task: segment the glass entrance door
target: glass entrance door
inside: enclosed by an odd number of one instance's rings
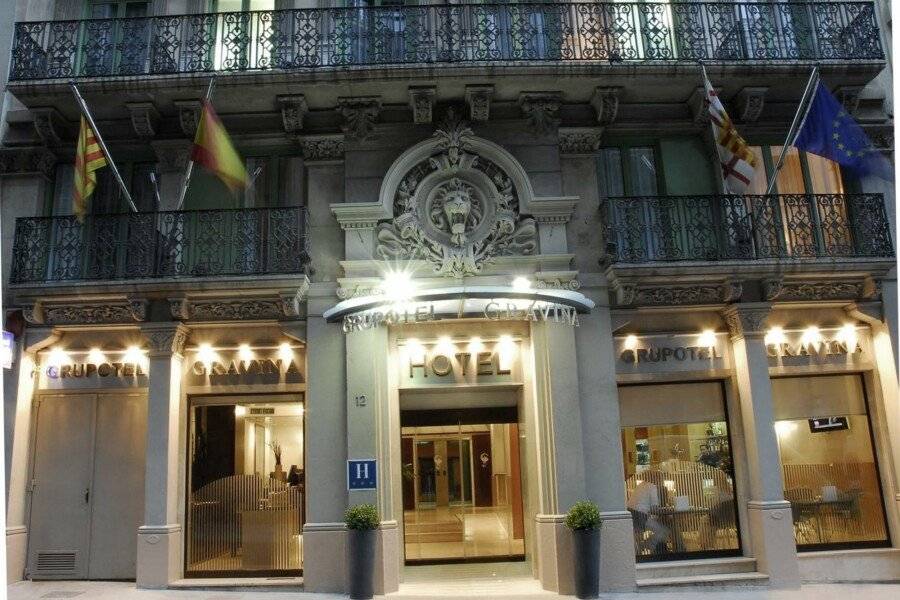
[[[516,559],[524,556],[524,530],[519,463],[518,426],[514,423],[403,427],[401,450],[403,481],[405,555],[407,563],[473,561],[499,558]]]

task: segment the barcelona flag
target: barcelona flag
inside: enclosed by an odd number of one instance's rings
[[[73,211],[79,221],[83,220],[88,211],[88,200],[96,187],[97,181],[95,171],[109,164],[101,149],[94,132],[83,115],[81,115],[80,129],[76,145],[73,193]]]
[[[888,159],[877,150],[859,125],[824,86],[818,82],[806,117],[799,130],[793,145],[801,150],[824,157],[838,163],[857,177],[873,176],[893,182],[893,169]]]
[[[234,193],[245,187],[249,184],[249,178],[242,159],[235,149],[224,127],[209,101],[205,98],[202,102],[202,111],[195,137],[192,153],[192,160],[201,165],[219,177],[228,188]]]

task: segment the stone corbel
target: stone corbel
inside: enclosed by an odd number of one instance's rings
[[[844,307],[844,309],[848,316],[866,323],[873,324],[882,325],[884,320],[884,313],[882,304],[879,302],[855,302]]]
[[[153,322],[141,325],[141,331],[147,342],[150,356],[161,356],[182,355],[191,329],[181,323],[165,322]]]
[[[745,304],[734,304],[725,309],[722,313],[732,338],[737,339],[748,337],[759,337],[765,335],[766,323],[771,311],[772,305],[768,303],[747,303]]]
[[[465,101],[469,111],[469,120],[474,121],[486,122],[489,118],[491,101],[494,93],[494,85],[467,85],[465,88]]]
[[[864,87],[865,86],[840,86],[835,89],[835,96],[849,115],[856,116],[859,105],[860,95]]]
[[[337,102],[337,110],[343,119],[342,130],[348,139],[355,140],[365,140],[371,137],[374,131],[375,122],[381,110],[381,96],[365,96],[363,97],[338,97]]]
[[[618,283],[615,287],[616,304],[619,306],[630,306],[635,304],[637,293],[637,285],[630,283]]]
[[[42,147],[33,147],[31,148],[8,148],[0,149],[0,175],[25,175],[36,174],[49,179],[54,175],[57,158],[52,152]]]
[[[709,125],[709,114],[706,103],[706,93],[703,86],[696,88],[686,101],[691,111],[693,121],[697,126]],[[717,94],[721,93],[721,88],[714,88]]]
[[[542,198],[533,198],[529,204],[529,214],[539,223],[548,223],[563,224],[568,223],[579,201],[579,197],[573,196],[568,197]]]
[[[56,146],[60,144],[61,140],[65,135],[68,129],[65,120],[62,116],[55,108],[49,107],[37,107],[30,109],[33,118],[33,122],[36,133],[44,145],[49,146]]]
[[[562,93],[557,91],[549,92],[523,92],[519,95],[518,104],[534,135],[543,135],[551,132],[559,125],[560,121],[557,115],[562,103]]]
[[[436,88],[433,86],[411,86],[408,88],[409,100],[409,104],[413,114],[413,122],[416,124],[424,124],[431,123],[433,119],[433,108]]]
[[[616,120],[619,103],[620,87],[597,87],[592,96],[590,102],[596,112],[597,122],[601,125],[608,125],[612,123]]]
[[[33,355],[42,350],[48,348],[61,340],[63,336],[63,332],[55,328],[29,327],[24,334],[23,350],[26,354]]]
[[[133,129],[136,135],[142,139],[152,139],[156,134],[160,116],[157,110],[152,102],[133,102],[124,104],[129,111]]]
[[[298,137],[297,142],[299,143],[304,161],[308,163],[315,162],[328,162],[341,161],[344,159],[345,145],[345,139],[343,134],[324,134],[320,135],[311,135]]]
[[[309,289],[309,281],[305,277],[303,284],[294,291],[283,292],[279,294],[281,300],[284,316],[288,318],[295,318],[301,316],[302,301],[307,294]]]
[[[201,109],[201,102],[198,100],[177,100],[173,102],[179,112],[179,123],[183,134],[187,137],[191,139],[195,138],[196,131],[199,121]]]
[[[726,303],[731,303],[739,301],[743,294],[743,286],[741,281],[726,281],[722,287],[722,300]]]
[[[178,320],[182,321],[190,319],[190,305],[187,299],[188,298],[180,297],[168,299],[172,318]]]
[[[308,110],[308,105],[304,94],[298,94],[294,95],[280,95],[276,98],[280,108],[284,130],[287,135],[295,134],[302,130],[304,117]]]
[[[601,142],[604,129],[603,127],[562,127],[558,129],[559,147],[560,154],[566,156],[590,156],[597,152]]]
[[[33,303],[29,303],[21,305],[24,320],[31,325],[39,325],[44,323],[44,316],[42,304],[39,302],[34,302]]]
[[[743,87],[735,97],[734,102],[736,109],[736,116],[739,121],[746,123],[753,123],[757,122],[764,108],[766,94],[769,88],[767,87]]]
[[[191,154],[192,144],[189,140],[179,139],[172,140],[152,140],[150,144],[157,158],[157,164],[159,173],[184,173]]]

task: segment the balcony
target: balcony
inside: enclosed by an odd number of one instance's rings
[[[147,76],[219,72],[288,71],[366,66],[447,64],[490,62],[625,63],[733,62],[766,64],[802,61],[883,61],[883,56],[873,2],[618,2],[465,4],[388,7],[301,9],[230,13],[156,16],[137,18],[15,23],[10,81]]]
[[[735,281],[740,289],[748,281],[759,282],[766,300],[800,299],[801,292],[826,292],[833,297],[809,299],[868,299],[877,293],[877,280],[892,267],[895,256],[882,194],[801,194],[797,195],[739,196],[731,195],[609,198],[603,212],[609,277],[624,304],[634,303],[641,286],[659,291],[665,283],[682,279],[686,288],[708,300],[727,300],[734,292]],[[655,304],[648,292],[638,304]],[[786,285],[793,291],[784,294]],[[662,293],[661,301],[670,296]]]
[[[183,277],[252,276],[271,274],[303,274],[308,261],[304,209],[300,207],[289,208],[183,211],[90,215],[81,223],[73,216],[18,218],[16,224],[10,282],[14,284]]]
[[[16,305],[26,307],[26,318],[35,323],[64,324],[79,322],[86,314],[120,320],[125,314],[142,321],[152,301],[171,302],[173,317],[216,316],[215,311],[261,317],[297,316],[299,297],[305,289],[309,257],[306,209],[295,207],[154,212],[90,215],[81,223],[73,216],[18,218],[16,223],[10,281]]]

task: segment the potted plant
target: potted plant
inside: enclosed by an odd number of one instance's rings
[[[567,514],[565,524],[573,532],[574,542],[574,572],[576,597],[581,598],[595,598],[599,596],[599,548],[601,520],[598,506],[594,502],[582,500],[575,503]]]
[[[375,506],[371,504],[362,504],[348,508],[345,514],[345,523],[348,530],[349,542],[349,594],[351,599],[358,600],[373,598],[374,593],[374,562],[376,550],[376,530],[380,523],[379,515]]]

